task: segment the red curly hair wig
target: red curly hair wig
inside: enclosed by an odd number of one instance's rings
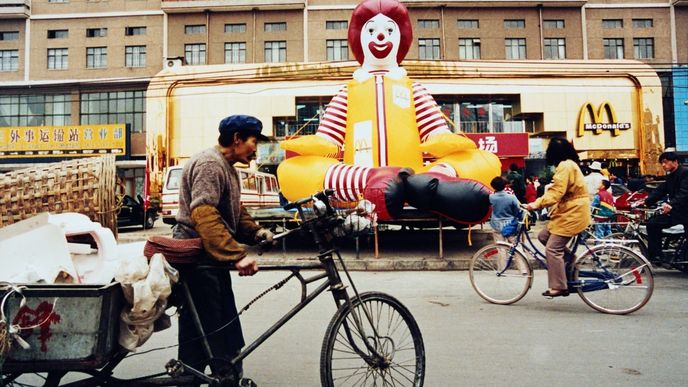
[[[360,40],[360,34],[363,27],[367,21],[378,14],[382,14],[393,20],[399,27],[401,36],[399,49],[397,55],[397,63],[400,64],[407,54],[413,40],[412,27],[407,8],[402,4],[395,0],[363,0],[354,10],[349,24],[348,35],[348,41],[352,51],[357,61],[362,65],[364,56]]]

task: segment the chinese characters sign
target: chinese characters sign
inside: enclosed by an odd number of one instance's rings
[[[43,157],[58,157],[95,156],[106,154],[126,155],[126,133],[124,124],[95,124],[93,125],[47,126],[31,127],[0,127],[0,158]]]
[[[466,133],[466,135],[475,142],[478,148],[495,154],[500,157],[523,157],[528,156],[529,150],[529,138],[527,133]]]

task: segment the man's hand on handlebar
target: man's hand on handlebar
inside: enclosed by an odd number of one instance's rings
[[[261,245],[270,244],[274,244],[277,242],[273,240],[274,236],[273,232],[268,229],[264,228],[260,228],[256,233],[255,236],[256,242],[263,244]],[[262,242],[268,242],[266,243],[260,243]]]
[[[235,267],[239,273],[240,276],[251,276],[255,274],[258,270],[258,266],[256,260],[252,258],[248,257],[244,257],[244,258],[240,260],[235,263]]]

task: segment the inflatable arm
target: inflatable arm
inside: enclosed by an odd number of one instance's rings
[[[281,148],[305,156],[318,156],[334,158],[339,152],[339,147],[321,136],[315,135],[308,135],[292,139],[283,141],[280,143]]]

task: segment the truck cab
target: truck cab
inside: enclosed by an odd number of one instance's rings
[[[241,181],[241,201],[244,206],[249,208],[280,207],[279,191],[279,187],[276,176],[271,174],[247,169],[237,168]],[[174,166],[168,168],[163,183],[161,211],[163,222],[167,224],[174,225],[176,222],[175,218],[179,208],[179,194],[182,172],[182,166]]]
[[[182,170],[182,166],[174,166],[167,169],[163,183],[161,206],[162,219],[165,224],[174,225],[176,222],[175,218],[179,208],[179,191],[181,180]]]

